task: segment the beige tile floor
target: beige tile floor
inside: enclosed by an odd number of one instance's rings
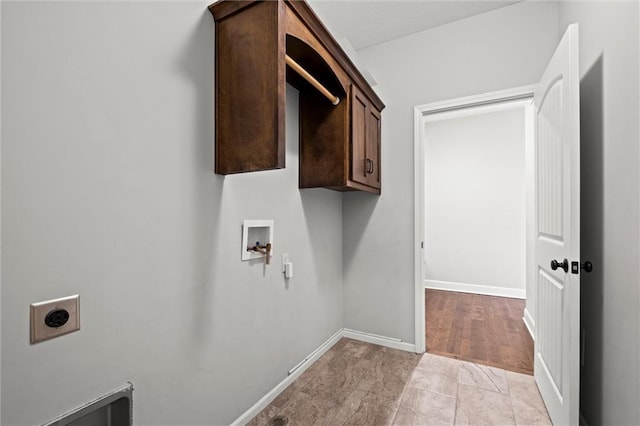
[[[343,338],[327,352],[249,423],[249,425],[284,425],[283,421],[274,421],[285,417],[288,425],[537,425],[552,425],[532,376],[429,354],[420,355]]]

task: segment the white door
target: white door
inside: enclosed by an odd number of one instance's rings
[[[569,26],[545,71],[534,97],[536,112],[536,234],[535,251],[537,284],[538,288],[534,370],[535,379],[554,425],[577,425],[579,416],[579,362],[580,270],[580,256],[580,185],[578,23]]]

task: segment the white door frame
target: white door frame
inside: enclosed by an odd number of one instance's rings
[[[424,131],[424,119],[427,115],[457,109],[484,105],[499,102],[532,98],[537,85],[530,85],[439,102],[414,106],[414,273],[415,295],[415,353],[424,353],[426,348],[425,335],[425,299],[423,250],[425,201],[424,196],[424,151],[423,147]],[[527,248],[529,243],[529,232],[527,232]]]

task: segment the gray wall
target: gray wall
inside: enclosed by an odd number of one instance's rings
[[[358,51],[363,62],[379,83],[376,89],[387,106],[383,113],[382,173],[383,179],[382,196],[377,200],[358,194],[347,194],[343,200],[345,313],[345,327],[414,342],[414,267],[413,226],[414,222],[413,127],[413,106],[537,83],[558,41],[557,5],[545,2],[525,2]]]
[[[569,23],[580,22],[581,126],[582,230],[581,257],[594,262],[594,273],[582,276],[582,323],[586,337],[584,368],[581,375],[581,410],[588,424],[640,424],[640,348],[639,285],[640,281],[639,220],[639,113],[639,62],[640,58],[638,2],[561,2],[560,25],[563,30]]]
[[[324,189],[300,191],[297,186],[297,91],[287,91],[287,169],[223,177],[212,173],[213,131],[214,25],[205,0],[188,3],[2,2],[2,264],[2,425],[40,424],[130,381],[134,383],[135,424],[223,424],[231,422],[287,376],[287,371],[342,327],[342,195]],[[81,331],[35,345],[29,345],[29,303],[75,294],[81,297]],[[272,266],[239,261],[242,219],[275,219],[275,257]],[[288,251],[295,266],[295,276],[287,285],[280,272],[279,256]]]

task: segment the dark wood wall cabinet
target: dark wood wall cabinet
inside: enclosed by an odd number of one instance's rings
[[[285,120],[286,82],[300,91],[299,125],[300,129],[299,172],[299,188],[323,187],[341,191],[361,190],[379,194],[381,186],[380,157],[382,102],[305,1],[288,0],[266,1],[235,1],[223,0],[208,6],[216,22],[215,117],[215,173],[228,174],[285,168]],[[339,98],[337,105],[331,96]],[[318,88],[324,87],[324,95]]]

